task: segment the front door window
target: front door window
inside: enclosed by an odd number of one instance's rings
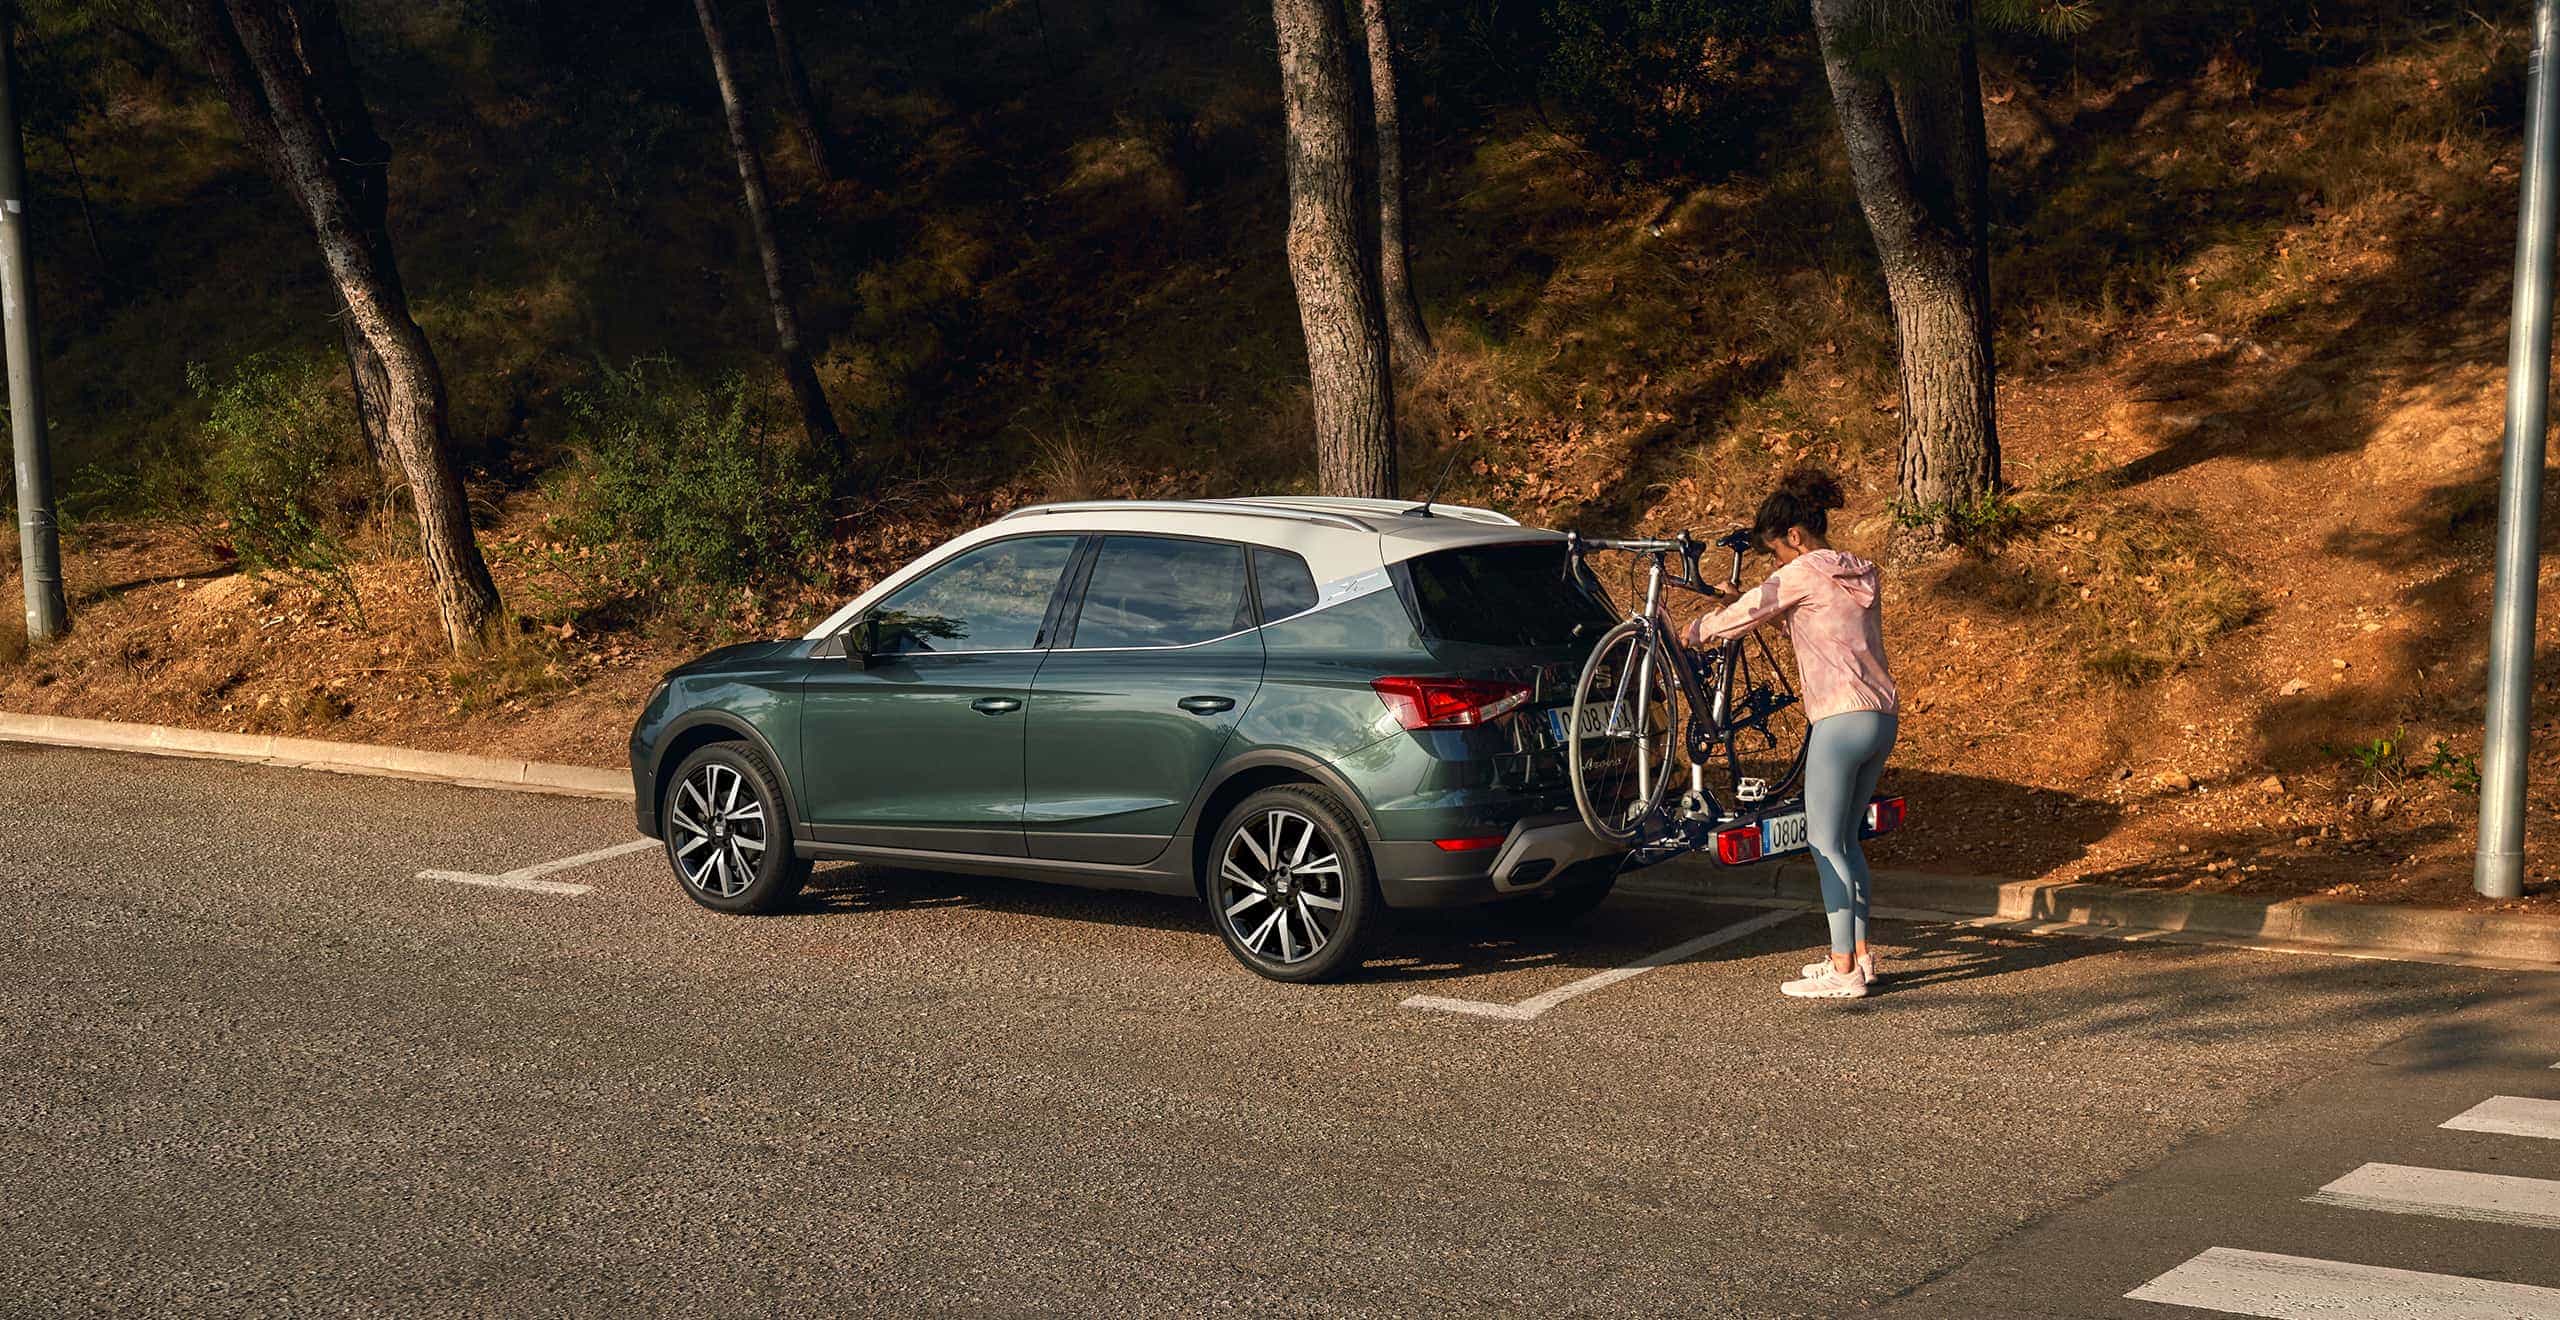
[[[893,593],[871,612],[879,624],[876,647],[882,653],[1019,651],[1035,649],[1046,643],[1040,633],[1054,590],[1078,542],[1075,536],[1031,536],[998,541],[965,552]]]

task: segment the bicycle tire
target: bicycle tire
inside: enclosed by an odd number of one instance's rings
[[[1796,790],[1803,773],[1809,738],[1801,693],[1763,635],[1756,633],[1724,643],[1710,697],[1717,722],[1713,732],[1718,801],[1731,811],[1785,800]],[[1773,710],[1744,717],[1757,723],[1734,724],[1737,700],[1749,701],[1757,688],[1762,702],[1778,702]],[[1741,785],[1746,778],[1759,778],[1764,785],[1760,798],[1748,803],[1741,800]],[[1754,681],[1754,667],[1765,670],[1765,681]],[[1755,647],[1759,654],[1758,667],[1750,659]]]
[[[1644,619],[1628,619],[1609,631],[1594,648],[1576,685],[1565,737],[1566,758],[1577,810],[1593,833],[1612,844],[1629,845],[1638,842],[1670,793],[1681,725],[1678,673],[1663,650],[1661,635]],[[1586,752],[1586,712],[1605,702],[1611,708],[1599,723],[1606,741],[1615,743],[1630,681],[1641,695],[1629,741],[1636,754],[1636,793],[1623,804],[1612,802],[1606,810],[1595,802],[1594,788],[1623,778],[1622,767],[1596,765]],[[1659,739],[1658,769],[1648,774],[1648,745]],[[1658,692],[1661,706],[1657,718],[1653,696]]]

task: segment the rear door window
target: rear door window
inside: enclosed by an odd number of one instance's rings
[[[1086,581],[1070,646],[1074,649],[1174,647],[1216,639],[1254,626],[1246,588],[1245,549],[1235,543],[1118,535],[1103,538]]]
[[[1434,640],[1492,646],[1542,648],[1592,640],[1615,619],[1607,604],[1566,576],[1563,544],[1551,542],[1463,547],[1429,553],[1404,562],[1397,576],[1425,636]]]
[[[1255,582],[1258,594],[1262,621],[1268,623],[1296,615],[1314,607],[1318,598],[1316,585],[1305,559],[1292,552],[1258,547],[1252,550]]]

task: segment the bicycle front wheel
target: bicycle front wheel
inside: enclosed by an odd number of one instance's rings
[[[1566,743],[1566,758],[1577,806],[1588,828],[1612,844],[1633,845],[1654,820],[1672,787],[1680,698],[1675,673],[1658,631],[1644,619],[1623,622],[1600,639],[1577,684]]]

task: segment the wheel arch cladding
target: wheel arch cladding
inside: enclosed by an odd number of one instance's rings
[[[1264,789],[1292,784],[1321,789],[1339,801],[1363,837],[1363,845],[1375,832],[1365,802],[1340,779],[1314,767],[1287,760],[1259,760],[1235,769],[1204,797],[1192,831],[1191,868],[1195,891],[1206,901],[1209,858],[1217,834],[1227,815],[1243,800]]]
[[[782,798],[787,838],[796,834],[799,819],[788,772],[772,746],[752,727],[715,714],[707,714],[691,720],[669,734],[658,755],[653,777],[653,798],[663,834],[664,801],[674,775],[684,759],[705,746],[725,742],[743,742],[754,748],[770,769]]]

